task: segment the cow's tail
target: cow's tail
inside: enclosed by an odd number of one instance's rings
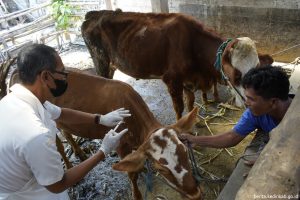
[[[0,99],[6,95],[7,93],[7,88],[6,81],[8,74],[10,70],[10,67],[14,65],[16,61],[16,57],[13,58],[8,60],[7,60],[2,63],[1,62],[0,71]]]

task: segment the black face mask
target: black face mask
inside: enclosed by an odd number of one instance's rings
[[[68,86],[68,84],[66,80],[55,79],[52,75],[50,75],[53,79],[55,83],[56,87],[55,89],[51,88],[48,85],[48,87],[50,91],[54,97],[58,97],[62,95],[66,90]]]

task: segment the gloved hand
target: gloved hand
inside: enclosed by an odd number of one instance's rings
[[[118,147],[120,140],[120,139],[128,130],[129,129],[125,129],[118,133],[113,130],[111,130],[107,133],[103,139],[101,146],[99,150],[101,150],[105,155],[106,158],[107,156],[110,152],[114,150]]]
[[[107,115],[102,115],[101,114],[99,123],[103,125],[111,127],[116,125],[126,117],[132,116],[131,115],[129,111],[130,110],[125,110],[125,108],[120,108],[116,110],[106,114]]]

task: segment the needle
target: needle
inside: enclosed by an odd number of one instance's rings
[[[120,121],[113,130],[116,131],[121,124],[125,122],[121,121]]]

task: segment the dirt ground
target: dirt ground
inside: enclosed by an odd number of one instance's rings
[[[131,199],[130,194],[131,194],[130,185],[126,174],[111,170],[111,165],[119,159],[116,155],[113,155],[93,169],[81,182],[69,190],[70,199],[77,200],[89,199],[92,200],[101,199],[105,200],[122,199]],[[161,80],[136,80],[118,71],[115,74],[114,79],[118,79],[128,83],[140,94],[156,117],[162,124],[170,124],[175,123],[175,114],[169,94],[165,85]],[[235,147],[226,149],[217,149],[197,147],[195,151],[196,160],[199,166],[207,172],[202,172],[205,177],[209,177],[208,172],[216,176],[222,178],[228,178],[233,170],[237,161],[252,138],[254,136],[250,135]],[[194,134],[201,135],[208,135],[221,133],[232,128],[239,118],[243,110],[235,111],[227,108],[220,117],[216,117],[208,121],[208,127],[205,125],[204,120],[200,118],[194,129]],[[93,64],[89,54],[85,46],[81,45],[71,45],[65,47],[61,54],[62,59],[66,67],[85,69],[92,68]],[[171,200],[182,199],[179,194],[164,183],[159,175],[155,175],[153,183],[153,191],[146,194],[149,199],[167,199]],[[215,200],[226,183],[220,182],[215,183],[207,182],[202,182],[202,186],[204,190],[206,200]],[[219,111],[217,107],[218,103],[212,103],[206,106],[201,106],[200,93],[196,92],[196,99],[197,105],[201,107],[199,114],[203,117],[207,116],[211,116]],[[101,140],[94,140],[92,141],[84,141],[82,147],[90,153],[95,152],[99,147]],[[226,102],[229,98],[229,93],[227,88],[223,86],[219,86],[220,97],[222,102]],[[145,196],[145,173],[139,178],[141,193]],[[67,150],[73,164],[77,164],[79,160]],[[211,132],[207,129],[211,128]]]

